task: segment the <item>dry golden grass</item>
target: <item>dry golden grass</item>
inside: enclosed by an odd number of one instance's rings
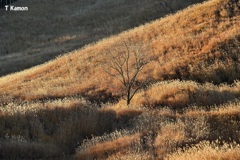
[[[159,132],[157,137],[156,138],[154,144],[156,154],[157,152],[158,158],[162,158],[163,157],[168,153],[170,153],[175,150],[175,146],[176,147],[184,141],[185,137],[184,126],[185,128],[184,123],[179,123],[175,124],[167,124],[161,128],[160,132]]]
[[[169,160],[213,160],[236,160],[240,159],[240,148],[239,144],[233,143],[227,144],[229,143],[225,143],[221,145],[220,145],[216,142],[211,143],[207,141],[204,141],[194,146],[183,150],[179,150],[178,152],[171,154],[164,159]]]
[[[52,59],[56,56],[79,48],[85,45],[96,41],[100,39],[140,25],[186,7],[194,3],[201,2],[204,0],[185,1],[185,0],[166,2],[167,7],[164,6],[163,0],[157,2],[154,0],[134,0],[126,2],[123,0],[97,0],[90,0],[86,1],[80,0],[67,0],[57,1],[35,0],[34,3],[30,0],[26,0],[22,1],[17,1],[13,4],[16,6],[26,6],[29,8],[28,12],[22,12],[20,15],[19,12],[7,12],[3,9],[0,10],[2,16],[0,18],[0,24],[1,28],[0,39],[1,46],[0,47],[0,75],[5,75],[9,73],[16,72],[47,61]],[[11,67],[13,63],[15,67]]]
[[[0,158],[8,157],[17,158],[10,154],[15,152],[24,158],[53,158],[62,154],[66,156],[75,153],[75,157],[80,159],[177,159],[185,156],[196,157],[200,153],[204,154],[205,158],[212,159],[238,158],[240,138],[240,105],[239,101],[240,93],[239,39],[240,33],[239,9],[232,0],[212,0],[188,8],[175,14],[97,42],[47,63],[21,72],[0,78],[0,147],[5,145],[7,155],[0,154]],[[150,83],[137,93],[130,106],[122,105],[121,92],[122,87],[118,81],[104,73],[103,69],[108,59],[108,49],[112,50],[113,54],[120,54],[124,48],[120,46],[123,41],[134,47],[143,43],[148,44],[147,58],[151,60],[139,76],[138,82],[146,82]],[[25,150],[31,148],[30,155],[26,154]],[[49,147],[49,151],[44,150],[43,146]],[[219,144],[212,143],[218,139]],[[36,153],[41,153],[41,155],[33,156]],[[235,11],[230,13],[229,9]],[[13,145],[8,145],[9,141]],[[22,153],[21,148],[25,148]]]
[[[234,143],[239,144],[239,135],[239,121],[240,115],[238,110],[240,106],[238,101],[237,103],[231,103],[221,106],[214,107],[209,111],[193,108],[190,109],[181,115],[177,115],[177,121],[172,124],[168,124],[162,127],[156,139],[155,144],[156,148],[156,152],[159,158],[167,159],[166,155],[172,153],[173,154],[172,158],[179,159],[181,159],[181,156],[186,158],[195,159],[194,156],[198,157],[197,155],[202,153],[204,157],[205,155],[207,160],[211,157],[207,157],[212,154],[212,151],[215,152],[216,147],[212,148],[208,154],[208,149],[203,147],[214,147],[214,143],[210,146],[204,146],[205,143],[201,144],[197,151],[195,147],[195,149],[187,149],[182,151],[178,158],[177,158],[178,152],[174,153],[175,151],[180,150],[187,146],[191,146],[198,143],[202,141],[207,141],[212,142],[218,140],[220,145],[221,144],[225,143],[224,149],[219,149],[218,152],[221,160],[221,156],[225,157],[229,154],[224,152],[227,150],[230,154],[231,152],[235,153],[235,149],[230,146]],[[216,155],[214,155],[212,159],[217,159]],[[188,154],[192,154],[191,156]]]
[[[113,155],[108,157],[107,160],[136,160],[141,159],[148,160],[152,160],[154,159],[152,155],[149,153],[145,153],[133,152],[129,151],[129,152],[117,154]]]
[[[239,108],[240,106],[239,101],[218,106],[211,106],[209,111],[202,108],[193,106],[181,113],[176,113],[170,109],[151,110],[127,109],[123,109],[115,111],[108,109],[110,108],[97,109],[83,99],[75,98],[67,98],[63,100],[47,101],[44,103],[36,102],[17,104],[16,102],[1,107],[0,125],[1,135],[1,145],[5,153],[2,157],[8,157],[12,158],[21,156],[27,158],[44,158],[57,157],[64,152],[66,157],[69,153],[73,153],[75,148],[87,137],[91,138],[92,134],[101,135],[105,132],[111,131],[118,127],[128,129],[124,131],[116,131],[112,133],[86,140],[81,145],[76,154],[77,159],[99,159],[103,158],[116,159],[130,159],[140,157],[144,157],[147,159],[152,159],[157,158],[161,159],[183,147],[195,144],[204,140],[211,141],[219,140],[221,142],[231,143],[234,141],[240,143],[240,136],[239,123],[240,117]],[[30,152],[26,152],[27,149],[31,147]],[[45,150],[46,147],[51,150]],[[220,149],[220,152],[225,155]]]
[[[137,159],[140,157],[144,157],[144,159],[178,159],[189,157],[189,159],[196,159],[200,153],[206,159],[228,158],[226,157],[233,158],[237,155],[239,148],[240,138],[239,122],[240,118],[239,109],[240,106],[239,101],[235,103],[230,103],[220,106],[213,107],[208,111],[201,108],[191,107],[183,113],[176,113],[169,111],[166,109],[154,110],[143,113],[140,116],[133,118],[129,125],[128,129],[134,129],[133,133],[124,131],[93,138],[93,139],[86,141],[86,143],[81,145],[76,155],[81,159],[87,158],[86,156],[91,159],[95,158],[98,159],[104,158],[113,159]],[[139,136],[135,137],[134,131]],[[219,143],[215,143],[216,140]]]
[[[87,148],[85,150],[81,150],[77,151],[76,155],[76,159],[79,160],[87,160],[99,158],[105,158],[110,155],[116,152],[127,152],[131,145],[132,147],[140,137],[140,135],[136,133],[136,134],[131,135],[127,136],[123,136],[119,138],[115,139],[110,139],[109,137],[108,141],[103,142],[99,142],[94,145]]]
[[[220,104],[230,101],[234,100],[234,99],[239,97],[239,93],[240,91],[238,87],[238,80],[231,86],[225,85],[217,86],[210,83],[200,84],[193,81],[183,81],[175,80],[173,81],[165,81],[157,83],[140,92],[134,97],[132,101],[132,105],[139,106],[146,106],[152,108],[167,106],[172,107],[176,109],[181,109],[184,107],[193,105],[202,106],[208,106]]]
[[[211,110],[207,112],[204,110],[194,109],[194,107],[191,108],[186,110],[186,115],[191,116],[196,116],[194,115],[198,116],[199,114],[201,115],[220,116],[239,115],[240,114],[239,107],[240,107],[239,100],[236,102],[232,102],[220,105],[210,106]]]
[[[24,145],[22,149],[26,149],[32,146],[34,147],[32,151],[33,153],[38,153],[37,158],[46,158],[52,154],[57,157],[62,154],[67,155],[75,152],[75,149],[84,139],[93,135],[101,135],[106,132],[110,132],[116,128],[114,124],[116,120],[116,113],[112,110],[102,110],[80,98],[65,98],[67,99],[60,100],[41,102],[17,103],[16,101],[5,106],[3,104],[0,108],[0,139],[3,139],[0,143],[6,150],[6,152],[3,158],[12,157],[10,153],[16,152],[18,156],[25,158],[31,158],[31,156],[28,157],[24,150],[21,155],[21,142]],[[7,145],[11,141],[17,146],[11,145]],[[47,151],[48,145],[50,145],[49,152]],[[51,145],[53,149],[51,152]],[[25,140],[22,142],[21,139]],[[21,138],[14,138],[19,137]]]
[[[230,83],[239,78],[239,38],[240,34],[239,25],[239,10],[235,11],[233,16],[228,18],[216,16],[216,12],[223,6],[228,4],[222,0],[213,0],[186,9],[178,13],[122,33],[100,41],[68,54],[46,64],[15,74],[4,77],[0,79],[1,84],[0,86],[1,96],[30,100],[51,97],[63,97],[68,95],[81,94],[94,99],[105,99],[113,97],[117,97],[122,93],[119,93],[121,86],[119,82],[105,74],[102,67],[108,58],[105,51],[109,49],[113,51],[124,41],[132,45],[146,43],[150,45],[152,49],[147,54],[152,60],[144,69],[138,80],[141,82],[153,82],[161,80],[173,79],[177,78],[182,79],[190,79],[205,82],[207,81],[217,83],[227,82]],[[202,30],[196,32],[194,28],[202,26]]]

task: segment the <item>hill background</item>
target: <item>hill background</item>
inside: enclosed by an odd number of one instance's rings
[[[153,0],[134,0],[130,1],[120,0],[91,0],[87,1],[77,0],[50,1],[44,0],[35,0],[34,2],[27,0],[21,0],[14,3],[15,6],[25,6],[29,7],[29,11],[25,12],[7,12],[3,9],[0,10],[1,15],[0,20],[0,76],[19,71],[42,63],[51,60],[57,56],[79,48],[85,45],[96,41],[103,38],[137,26],[175,12],[188,6],[195,3],[201,2],[204,0],[190,0],[186,1],[182,0],[178,1],[177,0],[167,1],[163,0],[159,1]]]
[[[109,59],[108,50],[112,50],[113,53],[117,55],[121,53],[121,44],[123,41],[127,43],[131,46],[140,45],[144,42],[147,46],[146,57],[152,61],[144,69],[138,79],[138,82],[152,84],[160,81],[176,79],[185,80],[193,80],[200,83],[210,82],[216,84],[227,83],[231,84],[236,80],[240,78],[239,69],[240,71],[239,54],[239,11],[238,4],[234,2],[217,2],[213,1],[203,5],[195,6],[162,19],[157,20],[147,24],[128,31],[123,32],[118,35],[103,39],[95,44],[91,44],[64,56],[56,59],[44,65],[0,79],[1,85],[0,94],[5,96],[7,95],[13,98],[27,100],[66,97],[64,96],[80,95],[85,96],[89,99],[113,99],[119,98],[121,94],[121,84],[115,79],[106,74],[103,69]],[[228,10],[234,12],[227,12]]]

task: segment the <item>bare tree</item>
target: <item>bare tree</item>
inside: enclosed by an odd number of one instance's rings
[[[144,85],[140,83],[136,80],[139,74],[144,67],[149,61],[146,58],[146,51],[144,50],[145,46],[143,45],[138,45],[130,46],[128,43],[124,42],[119,46],[114,46],[116,47],[112,50],[108,50],[107,52],[108,60],[104,69],[107,74],[115,78],[120,81],[124,88],[123,87],[126,98],[127,105],[129,105],[132,99],[139,89]]]

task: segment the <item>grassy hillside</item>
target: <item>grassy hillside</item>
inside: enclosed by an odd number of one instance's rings
[[[212,0],[192,6],[169,16],[151,22],[91,44],[48,62],[30,69],[0,78],[0,151],[0,158],[15,159],[19,157],[31,159],[58,159],[61,155],[61,159],[77,159],[81,160],[90,159],[161,159],[165,160],[182,159],[239,159],[240,129],[240,104],[239,100],[240,96],[240,13],[239,2],[234,0]],[[126,52],[130,55],[137,54],[139,51],[145,55],[144,60],[149,61],[139,74],[135,87],[145,84],[136,94],[132,100],[130,106],[126,106],[123,94],[122,84],[115,78],[107,74],[106,70],[111,71],[108,64],[113,60],[111,56],[119,56]],[[128,58],[129,67],[134,65],[134,59]]]
[[[52,98],[68,96],[78,94],[92,98],[100,98],[101,95],[104,98],[110,98],[119,97],[122,93],[118,93],[122,85],[115,79],[106,74],[103,69],[108,59],[107,52],[112,49],[113,54],[120,54],[115,51],[121,49],[122,40],[132,46],[145,43],[148,49],[146,58],[151,59],[151,61],[144,69],[139,77],[138,81],[152,83],[159,81],[173,79],[190,80],[194,80],[201,83],[208,82],[213,82],[214,84],[227,83],[231,83],[240,78],[239,69],[240,69],[239,56],[239,38],[240,34],[239,19],[239,9],[233,4],[234,13],[225,16],[219,15],[222,13],[221,8],[228,7],[227,2],[210,1],[210,2],[190,8],[178,13],[122,33],[100,41],[68,54],[41,66],[0,79],[0,95],[8,95],[13,98],[30,100],[37,99]]]
[[[152,20],[159,18],[195,3],[204,1],[202,0],[197,0],[179,1],[175,0],[170,2],[162,0],[161,1],[151,0],[133,0],[129,1],[121,0],[69,0],[56,1],[36,0],[33,2],[30,0],[22,0],[12,4],[16,6],[26,6],[30,9],[26,12],[7,12],[3,9],[0,10],[0,44],[0,76],[25,69],[50,60],[61,54],[71,51],[110,35],[116,34],[127,29],[135,27]]]

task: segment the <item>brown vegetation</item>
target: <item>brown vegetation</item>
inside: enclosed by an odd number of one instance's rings
[[[196,145],[191,148],[188,148],[182,151],[179,151],[173,154],[169,155],[166,159],[167,160],[193,160],[191,159],[200,160],[204,159],[211,160],[223,160],[227,159],[232,160],[236,160],[240,159],[240,147],[238,144],[234,143],[230,145],[226,143],[222,144],[224,145],[219,145],[218,142],[211,143],[207,141],[204,141],[199,144]]]
[[[177,159],[220,159],[239,159],[240,129],[240,81],[240,61],[239,56],[240,38],[239,3],[234,0],[211,0],[204,3],[192,6],[175,14],[97,42],[58,58],[52,61],[21,72],[0,78],[0,151],[0,159],[14,159],[18,158],[29,159],[57,159],[62,158],[71,159],[75,158],[80,159]],[[138,84],[147,83],[133,98],[130,105],[126,105],[121,98],[121,84],[118,80],[104,72],[104,68],[109,57],[105,52],[110,49],[113,55],[120,55],[116,48],[125,41],[132,47],[143,43],[148,45],[149,49],[145,58],[151,60],[144,68],[137,79]]]
[[[191,81],[178,81],[166,81],[155,84],[151,86],[146,90],[140,92],[136,95],[132,101],[133,105],[142,106],[155,107],[168,106],[177,109],[182,109],[182,107],[186,108],[186,106],[196,105],[199,106],[207,106],[216,105],[228,102],[233,100],[239,97],[239,88],[236,86],[240,83],[237,81],[231,86],[225,85],[217,86],[210,83],[201,84]]]
[[[139,138],[140,137],[139,134],[132,134],[134,135],[125,136],[121,135],[122,137],[115,139],[111,139],[113,140],[108,139],[108,141],[104,142],[99,142],[94,145],[89,147],[84,150],[79,150],[81,151],[77,152],[76,157],[77,160],[83,160],[101,158],[105,158],[115,152],[125,152],[130,148],[128,147],[135,144],[133,143],[137,143],[137,141]]]
[[[239,78],[239,33],[239,15],[237,10],[233,17],[216,19],[215,13],[218,8],[225,5],[225,1],[213,0],[200,5],[195,6],[178,13],[123,33],[101,41],[95,44],[90,45],[41,66],[12,75],[4,77],[0,79],[0,87],[1,95],[28,100],[55,97],[63,97],[69,95],[80,94],[91,97],[94,99],[119,97],[122,93],[119,93],[121,86],[118,81],[103,72],[102,66],[105,62],[107,58],[104,51],[109,49],[114,52],[115,46],[122,43],[123,40],[135,45],[145,43],[151,45],[151,49],[147,54],[152,61],[145,67],[138,79],[139,82],[155,82],[160,80],[175,79],[188,79],[195,80],[199,82],[230,83]],[[194,28],[202,26],[200,30],[196,32]],[[105,94],[107,97],[100,97]],[[8,84],[15,84],[14,86]]]
[[[129,125],[133,127],[139,137],[133,138],[136,134],[127,132],[118,132],[117,135],[113,134],[105,135],[100,137],[96,137],[87,141],[79,147],[76,155],[80,157],[88,155],[88,156],[103,157],[110,159],[120,159],[124,157],[127,159],[134,159],[138,157],[146,157],[146,159],[179,159],[176,157],[184,157],[190,154],[192,159],[197,157],[198,153],[206,153],[202,155],[207,157],[214,153],[213,159],[216,159],[216,156],[223,157],[229,156],[230,159],[235,157],[239,148],[238,144],[240,143],[239,138],[240,134],[239,125],[240,116],[239,109],[239,102],[231,103],[213,108],[208,111],[194,107],[190,108],[181,114],[179,113],[169,112],[163,109],[157,110],[153,110],[143,113],[139,116],[132,119]],[[207,147],[212,148],[208,153]],[[119,145],[115,146],[114,145],[119,142]],[[122,144],[126,147],[121,148]],[[196,144],[199,147],[195,147]]]
[[[26,158],[27,153],[20,151],[32,147],[32,153],[35,158],[47,158],[53,156],[59,156],[60,152],[65,154],[74,153],[75,149],[84,139],[93,135],[100,135],[106,132],[109,132],[115,129],[116,113],[112,110],[101,110],[83,100],[75,99],[66,99],[64,100],[60,100],[45,102],[43,104],[39,102],[22,104],[12,103],[5,106],[1,106],[0,111],[1,114],[0,119],[0,134],[2,151],[0,157],[5,158],[13,156],[22,156]],[[44,146],[49,145],[50,148],[44,148]],[[24,142],[24,146],[19,145]],[[51,152],[51,148],[55,149]]]
[[[127,2],[124,0],[89,0],[85,1],[81,0],[65,0],[59,1],[37,0],[33,2],[30,0],[26,0],[22,1],[18,1],[13,4],[16,6],[27,6],[29,10],[20,14],[17,12],[6,12],[1,8],[0,27],[0,76],[19,71],[42,63],[51,60],[57,56],[74,50],[103,38],[140,25],[164,16],[168,14],[184,8],[195,3],[201,2],[204,0],[181,0],[168,2],[164,0],[159,1],[151,0],[132,0]],[[26,59],[31,59],[31,61],[26,61]],[[13,63],[15,67],[11,67]]]

